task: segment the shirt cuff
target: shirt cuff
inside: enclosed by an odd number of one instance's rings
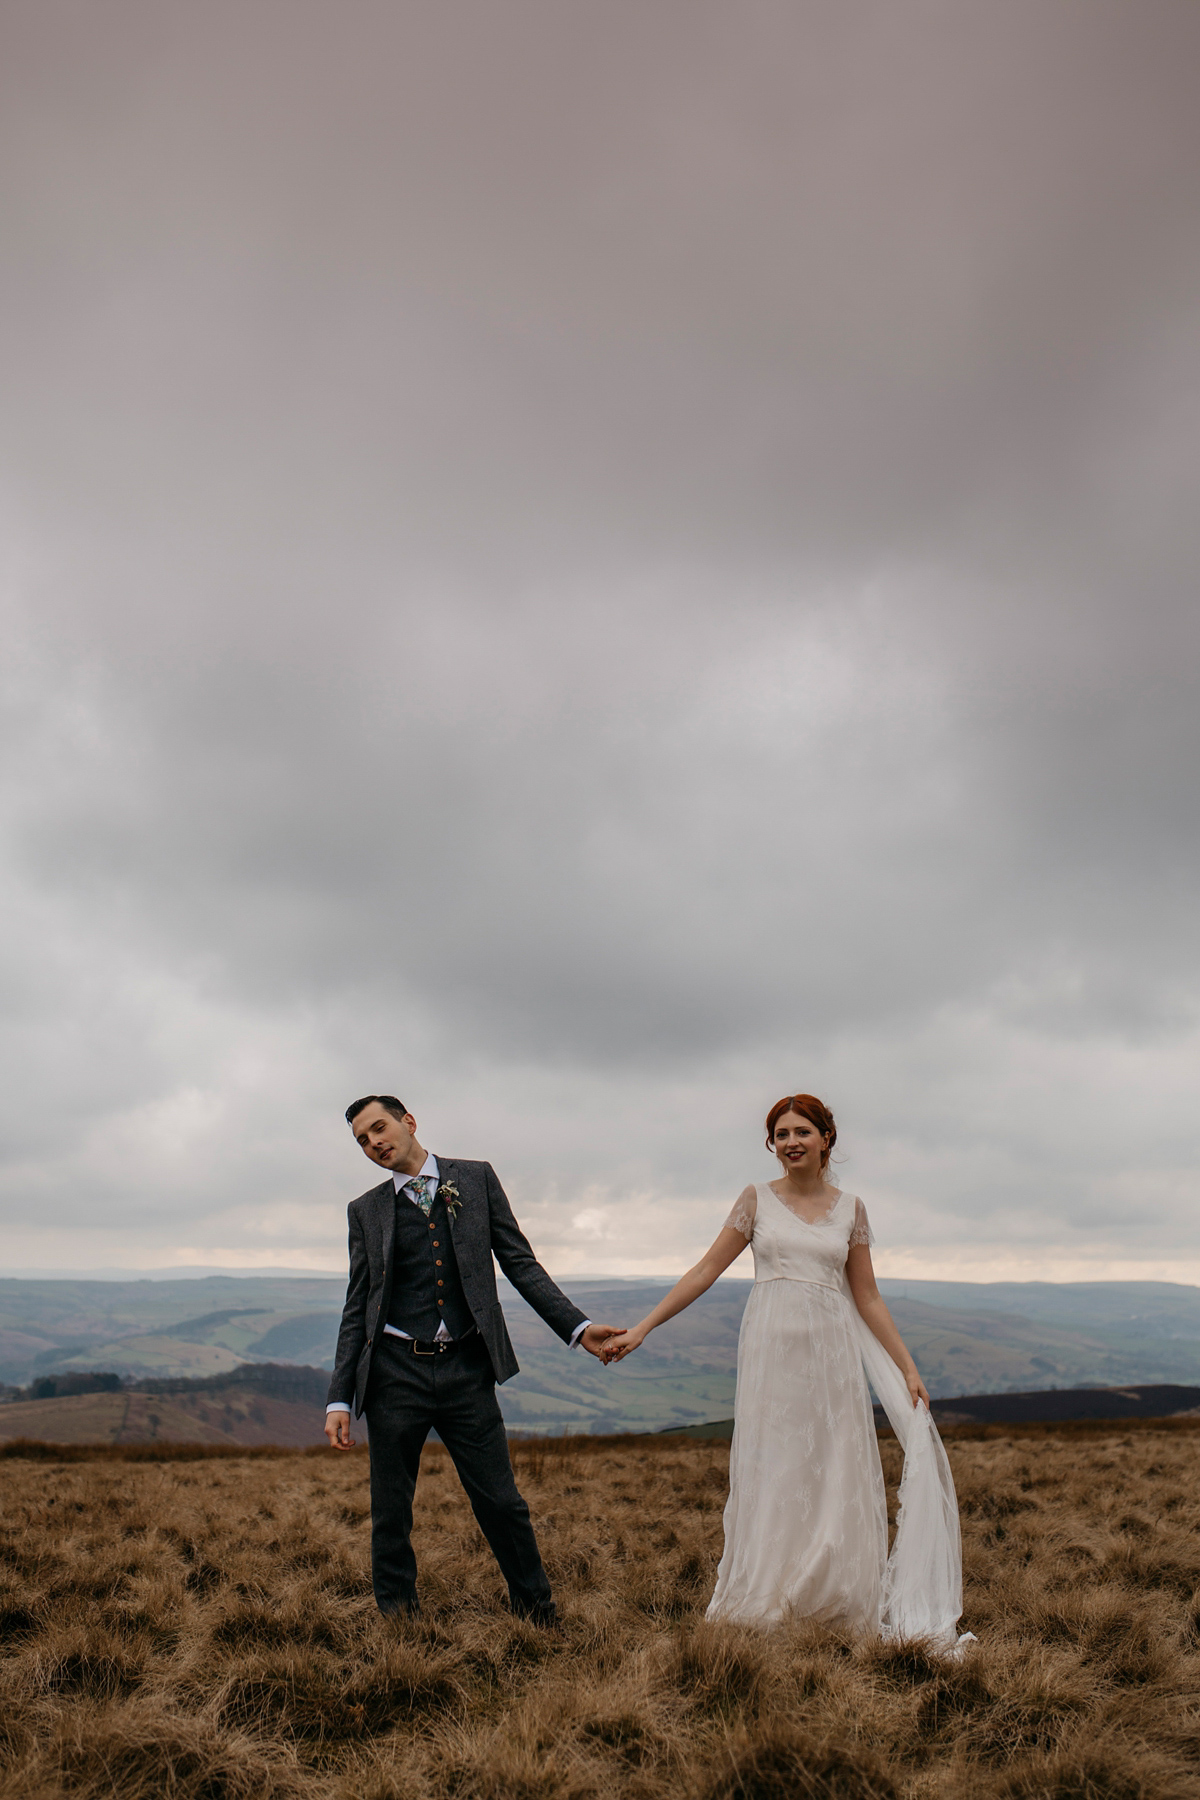
[[[576,1328],[569,1341],[569,1348],[574,1349],[578,1344],[582,1334],[590,1325],[593,1322],[585,1318]]]
[[[327,1415],[336,1411],[344,1411],[348,1413],[352,1410],[349,1402],[335,1402],[327,1405]]]

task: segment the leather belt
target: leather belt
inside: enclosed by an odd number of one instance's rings
[[[456,1339],[417,1340],[412,1338],[395,1340],[398,1344],[408,1347],[414,1355],[425,1356],[433,1356],[456,1350],[469,1342],[477,1333],[477,1329],[473,1328]]]

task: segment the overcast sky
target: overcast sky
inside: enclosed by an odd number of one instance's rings
[[[435,1151],[491,1159],[552,1272],[676,1273],[713,1237],[742,1184],[774,1175],[759,1122],[780,1093],[815,1090],[839,1116],[842,1183],[866,1199],[883,1273],[977,1278],[1127,1276],[1198,1280],[1197,646],[1200,563],[1200,13],[1193,0],[798,0],[439,1],[172,0],[9,0],[0,29],[3,355],[0,492],[4,619],[3,1268],[207,1264],[343,1268],[346,1201],[374,1182],[340,1117],[359,1092],[399,1092]]]

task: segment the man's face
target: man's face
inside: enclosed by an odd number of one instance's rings
[[[356,1140],[367,1156],[381,1167],[394,1169],[402,1166],[411,1151],[415,1135],[415,1119],[410,1113],[400,1120],[377,1103],[371,1103],[355,1116],[350,1125]]]

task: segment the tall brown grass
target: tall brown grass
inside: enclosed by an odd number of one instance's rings
[[[560,1630],[545,1633],[506,1614],[501,1582],[442,1450],[427,1452],[417,1506],[425,1615],[417,1622],[380,1622],[369,1591],[366,1455],[137,1460],[7,1457],[0,1465],[0,1799],[249,1800],[750,1800],[1200,1800],[1200,1438],[1190,1432],[951,1439],[964,1522],[968,1624],[981,1642],[959,1663],[917,1645],[890,1647],[804,1622],[767,1634],[702,1622],[720,1548],[728,1446],[683,1440],[556,1440],[513,1448],[564,1615]],[[891,1479],[899,1452],[883,1444]]]

